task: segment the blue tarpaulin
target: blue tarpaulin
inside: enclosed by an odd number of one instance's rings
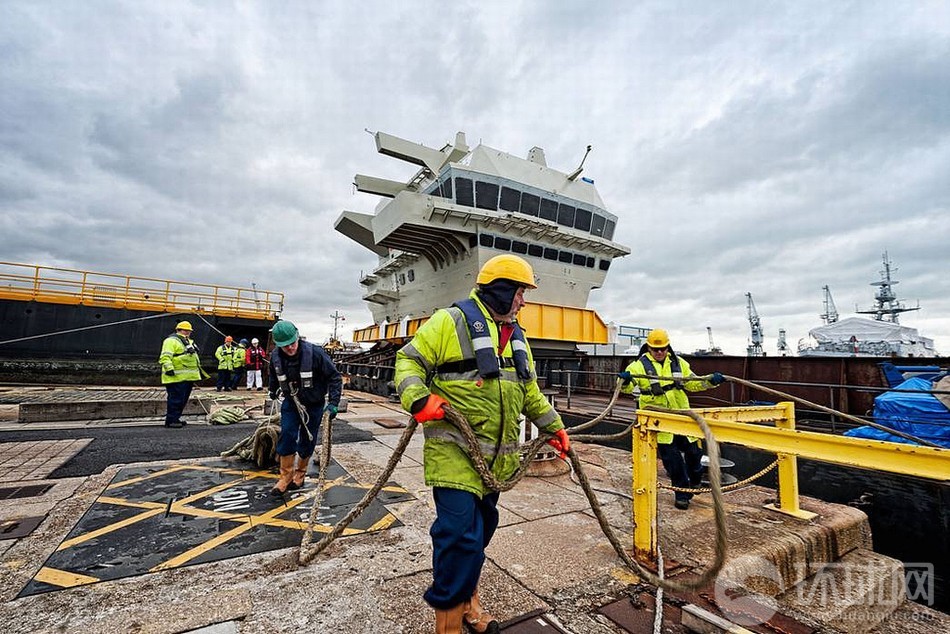
[[[874,402],[873,417],[876,423],[890,428],[928,441],[946,448],[950,448],[950,410],[933,395],[926,393],[934,389],[932,381],[917,377],[906,380],[895,388],[901,390],[916,390],[920,392],[904,392],[890,391],[877,396]],[[905,443],[911,442],[902,438],[868,426],[863,426],[844,432],[847,436]]]

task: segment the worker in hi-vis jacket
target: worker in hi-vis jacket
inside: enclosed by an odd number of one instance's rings
[[[718,386],[725,380],[719,372],[713,373],[708,381],[681,381],[685,377],[694,377],[688,362],[673,351],[666,330],[656,329],[650,332],[636,359],[617,375],[624,381],[622,392],[638,395],[640,409],[650,405],[670,409],[690,409],[689,401],[685,391],[702,391]],[[658,452],[665,469],[674,486],[680,488],[694,488],[700,483],[702,474],[701,458],[703,454],[699,439],[660,431],[657,435]],[[674,495],[674,506],[679,509],[688,509],[693,493],[677,491]]]
[[[498,493],[487,488],[468,457],[469,448],[460,431],[445,419],[443,406],[450,405],[468,420],[481,446],[482,454],[495,477],[505,481],[519,468],[519,418],[522,414],[541,430],[555,436],[548,441],[564,458],[571,445],[560,417],[539,389],[530,348],[515,316],[524,305],[524,290],[536,288],[532,267],[519,256],[506,254],[493,257],[482,266],[470,297],[436,312],[397,354],[394,381],[403,406],[424,428],[424,472],[426,484],[432,487],[437,516],[430,530],[433,547],[433,580],[423,597],[435,610],[437,633],[458,633],[463,625],[472,632],[499,632],[499,622],[480,605],[478,584],[488,545],[498,525]]]

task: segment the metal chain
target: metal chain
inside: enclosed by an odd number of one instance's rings
[[[733,483],[722,487],[723,492],[732,491],[745,486],[776,468],[778,464],[778,460],[776,460],[756,473],[744,480]],[[677,487],[672,485],[668,485],[664,483],[658,483],[659,487],[676,492],[697,494],[711,492],[712,488],[695,488]]]

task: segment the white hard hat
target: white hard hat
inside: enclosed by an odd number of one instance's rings
[[[257,338],[252,338],[251,343],[255,345],[259,343],[259,339]]]

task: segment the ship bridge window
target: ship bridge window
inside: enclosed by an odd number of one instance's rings
[[[494,210],[498,209],[499,186],[497,184],[484,182],[480,181],[476,181],[475,186],[475,197],[476,207],[483,209]]]
[[[598,214],[594,214],[592,227],[591,234],[598,236],[603,236],[606,221],[605,217]]]
[[[615,226],[615,221],[607,219],[604,231],[604,238],[609,239],[607,240],[612,240],[614,232]]]
[[[589,233],[591,226],[592,214],[590,210],[579,207],[578,206],[576,209],[574,225],[575,228]]]
[[[549,260],[558,260],[558,250],[554,248],[545,247],[543,253],[543,258]]]
[[[511,251],[515,253],[522,254],[527,254],[528,250],[528,244],[524,242],[520,241],[512,241]]]
[[[479,237],[475,235],[470,235],[469,238],[469,248],[474,248],[478,243]]]
[[[535,257],[542,257],[544,249],[540,245],[534,244],[528,244],[528,255]]]
[[[453,197],[453,193],[452,182],[451,178],[448,177],[440,180],[439,185],[437,191],[439,196],[450,199]]]
[[[600,270],[605,271],[609,270],[610,264],[610,260],[601,259],[599,265]]]
[[[574,227],[575,211],[575,207],[570,205],[560,204],[559,207],[557,220],[558,224],[570,227]]]
[[[540,197],[536,195],[525,193],[523,193],[521,199],[521,213],[532,216],[538,216],[539,213]]]
[[[558,204],[556,201],[545,198],[542,198],[540,208],[540,217],[547,220],[556,221],[557,217]]]
[[[573,254],[573,264],[575,265],[584,266],[586,263],[587,257],[582,254]]]
[[[586,263],[586,267],[591,268],[595,267],[595,258],[591,256],[588,256],[587,259]]]
[[[472,180],[464,178],[455,177],[456,201],[457,204],[471,207],[474,206],[473,185]]]
[[[407,272],[407,277],[409,282],[413,282],[415,277],[414,274],[414,269],[409,269]]]
[[[511,239],[499,236],[496,236],[494,242],[494,249],[509,251],[511,247]]]
[[[558,255],[558,261],[564,263],[571,263],[573,258],[573,253],[566,251],[560,251]]]
[[[520,207],[521,193],[514,189],[507,187],[502,187],[500,195],[499,208],[505,211],[514,212],[520,212]]]
[[[489,247],[493,246],[494,239],[492,235],[483,233],[479,235],[479,242],[480,246]]]

